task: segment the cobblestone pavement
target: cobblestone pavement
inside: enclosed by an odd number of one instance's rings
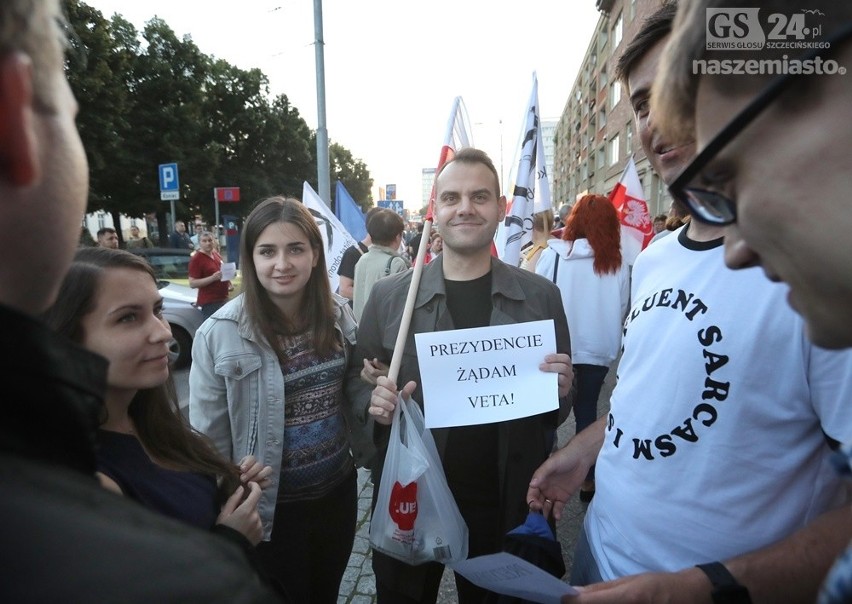
[[[369,472],[360,468],[358,475],[359,508],[357,530],[353,550],[342,582],[337,604],[372,604],[376,602],[375,578],[372,571],[369,541],[369,527],[370,509],[373,486],[369,479]],[[557,534],[561,545],[566,568],[570,572],[575,544],[585,514],[586,506],[575,496],[566,507],[562,520],[557,524]],[[445,571],[438,597],[437,604],[453,604],[457,601],[452,571]],[[608,403],[615,379],[615,368],[612,368],[607,376],[598,405],[598,417],[608,411]],[[575,426],[573,415],[561,426],[558,432],[559,447],[564,445],[573,434]]]

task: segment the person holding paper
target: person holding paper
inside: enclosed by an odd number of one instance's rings
[[[578,488],[589,465],[597,461],[596,495],[586,514],[573,562],[571,585],[588,585],[576,602],[814,602],[821,577],[852,536],[852,516],[844,501],[848,490],[832,466],[832,447],[852,440],[852,361],[849,352],[819,349],[808,337],[805,322],[787,304],[797,299],[786,284],[769,282],[756,266],[734,272],[725,266],[725,221],[700,220],[696,213],[685,227],[643,250],[633,267],[632,306],[625,324],[619,378],[611,397],[609,414],[576,436],[538,469],[530,482],[529,499],[536,510],[550,499],[557,517]],[[677,6],[668,2],[648,18],[622,55],[617,70],[627,87],[643,149],[665,182],[677,183],[695,155],[691,128],[657,129],[661,119],[673,113],[655,109],[660,89],[653,83],[664,57],[677,57],[691,68],[690,50],[667,47]],[[766,149],[744,151],[738,137],[704,174],[720,210],[730,198],[747,199],[746,191],[762,193],[766,210],[789,190],[798,202],[804,189],[819,202],[833,196],[815,183],[786,182],[793,170]],[[828,152],[802,153],[773,136],[799,120],[813,133],[812,99],[832,99],[826,88],[806,103],[795,98],[796,115],[786,115],[779,105],[770,105],[763,117],[778,118],[769,145],[797,166],[803,157],[827,157]],[[745,167],[756,162],[778,162],[783,188],[768,178],[744,179]],[[704,53],[705,9],[694,12],[695,48]],[[744,78],[737,87],[725,79],[719,89],[748,95],[751,84]],[[776,214],[771,240],[789,241]],[[799,255],[812,246],[796,240],[791,248]],[[848,110],[847,98],[836,98],[838,115]],[[705,87],[704,78],[689,76],[683,80]],[[700,133],[699,140],[718,131],[718,127]],[[717,106],[711,120],[725,119]],[[827,209],[808,206],[808,211],[826,214]],[[815,163],[805,173],[818,174]],[[815,140],[798,136],[788,141]]]
[[[196,305],[200,308],[206,319],[227,302],[231,286],[231,282],[222,278],[222,259],[215,247],[215,239],[212,233],[205,231],[199,235],[199,248],[190,259],[188,270],[190,287],[198,289]]]
[[[479,149],[463,148],[437,172],[434,220],[444,240],[443,252],[429,264],[377,281],[361,316],[356,349],[351,358],[347,391],[350,407],[350,426],[380,448],[371,465],[374,484],[379,485],[389,429],[400,387],[404,396],[412,395],[428,411],[430,400],[424,400],[414,334],[545,320],[554,322],[557,353],[542,356],[540,370],[558,374],[558,392],[553,392],[553,411],[512,420],[432,429],[449,485],[469,529],[469,557],[501,551],[505,533],[523,523],[528,512],[525,496],[529,476],[553,449],[557,427],[570,411],[573,382],[568,325],[558,288],[545,278],[504,263],[491,255],[491,244],[499,222],[505,218],[506,200],[500,193],[498,175],[490,158]],[[372,554],[379,602],[435,603],[444,567],[436,562],[412,567],[374,550]],[[364,359],[390,364],[413,276],[422,271],[397,381],[381,376],[376,387],[357,379],[364,368]],[[456,575],[459,603],[481,602],[486,592]],[[375,509],[374,515],[388,511]]]

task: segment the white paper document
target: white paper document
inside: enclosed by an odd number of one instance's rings
[[[236,263],[230,262],[223,262],[221,266],[221,281],[228,281],[233,280],[236,276]]]
[[[415,339],[422,382],[426,428],[431,428],[485,424],[531,416],[554,410],[558,407],[558,373],[540,371],[539,367],[547,354],[556,353],[555,330],[553,319],[506,325],[416,334]]]
[[[561,580],[523,559],[506,552],[502,552],[468,559],[454,565],[452,569],[479,587],[498,593],[544,604],[559,604],[563,595],[578,595],[578,591]]]

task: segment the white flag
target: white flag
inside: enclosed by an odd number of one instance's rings
[[[533,72],[533,85],[527,109],[517,172],[511,199],[507,205],[506,217],[503,223],[499,225],[495,239],[498,256],[505,262],[514,266],[520,266],[520,253],[523,246],[531,240],[533,214],[539,212],[552,209],[552,204],[542,138],[539,112],[537,75]]]
[[[322,236],[325,247],[326,264],[331,291],[337,293],[339,284],[339,278],[337,271],[345,251],[356,242],[326,204],[322,200],[306,180],[303,186],[302,201],[314,217]]]

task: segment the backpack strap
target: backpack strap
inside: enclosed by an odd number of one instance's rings
[[[395,257],[396,256],[390,256],[385,269],[385,276],[389,276],[390,275],[391,267],[393,261]]]

